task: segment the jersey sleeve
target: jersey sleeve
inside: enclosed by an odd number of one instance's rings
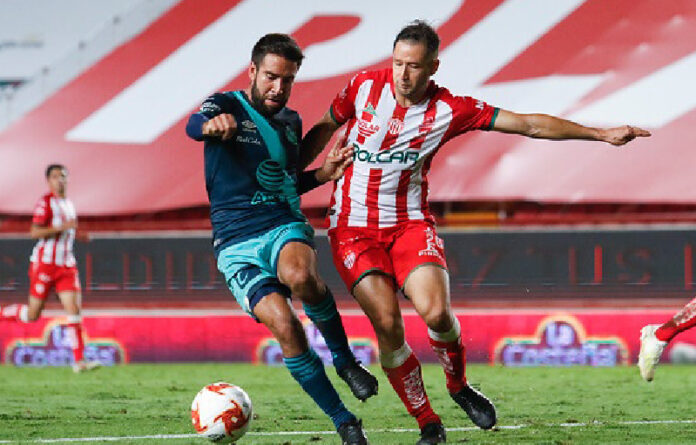
[[[465,132],[475,130],[483,130],[487,131],[492,129],[499,110],[499,108],[494,107],[481,100],[470,97],[460,97],[458,96],[453,98],[453,117],[450,131],[452,137],[456,136]]]
[[[360,74],[353,77],[349,83],[336,96],[333,100],[329,110],[332,117],[337,124],[341,125],[343,124],[355,116],[355,100],[359,84],[358,77],[359,79]]]
[[[37,226],[46,227],[50,225],[52,218],[51,209],[46,198],[42,197],[36,204],[34,208],[32,220],[32,224]]]
[[[204,101],[201,105],[197,114],[204,115],[207,119],[211,119],[216,116],[221,114],[232,113],[232,99],[226,95],[221,93],[215,93]]]
[[[188,136],[197,141],[203,141],[202,127],[205,122],[221,114],[232,113],[232,99],[226,95],[221,93],[216,93],[206,99],[200,107],[199,111],[190,116],[186,128],[186,132]]]

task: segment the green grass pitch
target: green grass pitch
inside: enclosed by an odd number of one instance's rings
[[[23,369],[0,365],[0,443],[41,443],[38,439],[98,438],[78,443],[177,444],[206,444],[205,440],[186,436],[193,433],[189,413],[192,398],[203,385],[217,381],[227,381],[241,386],[251,395],[255,414],[250,432],[239,444],[338,444],[338,436],[330,433],[331,423],[300,389],[284,368],[234,364],[130,365],[101,369],[91,373],[76,375],[66,368]],[[499,428],[491,431],[476,430],[463,412],[456,407],[445,392],[443,374],[438,365],[425,365],[424,376],[431,402],[448,429],[448,443],[515,444],[519,443],[552,444],[610,443],[673,444],[696,443],[696,408],[691,402],[696,391],[696,374],[694,367],[660,365],[655,381],[649,384],[642,381],[635,366],[611,368],[510,368],[473,365],[468,368],[469,379],[491,398],[498,408]],[[418,437],[415,422],[409,417],[378,366],[371,369],[379,377],[380,393],[364,404],[355,400],[330,366],[327,371],[347,406],[362,418],[372,444],[414,444]],[[126,438],[152,435],[185,435],[177,438]]]

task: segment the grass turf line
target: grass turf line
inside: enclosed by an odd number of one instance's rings
[[[234,364],[201,364],[161,365],[131,365],[100,369],[96,372],[76,375],[66,368],[23,369],[0,365],[0,440],[27,441],[42,438],[167,435],[192,433],[189,412],[192,398],[203,385],[222,380],[242,386],[251,395],[255,413],[251,431],[266,433],[289,431],[319,431],[315,434],[272,436],[247,435],[240,443],[269,444],[339,443],[338,436],[319,432],[332,430],[330,422],[301,390],[284,368]],[[695,425],[682,423],[648,424],[623,424],[619,422],[659,420],[696,420],[696,409],[689,403],[696,384],[696,374],[691,366],[659,366],[655,382],[648,384],[641,380],[635,366],[611,368],[509,368],[472,365],[467,374],[497,405],[500,425],[525,425],[521,428],[490,431],[468,430],[473,425],[446,395],[443,373],[438,365],[425,365],[424,376],[433,407],[442,417],[446,427],[460,429],[448,431],[448,444],[464,441],[495,444],[514,443],[696,443]],[[380,394],[363,404],[353,398],[330,366],[327,371],[349,409],[363,419],[372,444],[403,444],[416,442],[415,423],[407,414],[379,368],[371,368],[380,380]],[[117,442],[132,444],[154,444],[154,439],[134,439]],[[195,439],[175,439],[176,444],[201,444],[206,442]],[[570,428],[561,424],[585,424]],[[402,428],[403,432],[387,431]]]

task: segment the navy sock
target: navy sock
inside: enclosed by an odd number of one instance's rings
[[[340,369],[354,362],[355,358],[349,346],[348,340],[343,326],[341,318],[337,310],[333,296],[327,286],[324,301],[314,305],[303,303],[303,307],[306,314],[318,329],[321,333],[332,355],[332,360],[335,367]]]
[[[325,372],[323,364],[320,359],[312,349],[298,356],[289,358],[283,358],[284,362],[291,374],[298,382],[304,390],[315,402],[331,419],[337,429],[342,424],[349,421],[354,421],[356,418],[344,405],[335,389],[332,385]]]

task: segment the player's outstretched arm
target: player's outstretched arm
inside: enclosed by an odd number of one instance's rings
[[[66,222],[61,226],[56,227],[52,226],[40,226],[36,224],[32,224],[30,228],[30,236],[32,239],[36,239],[48,237],[52,236],[57,235],[65,231],[70,229],[77,228],[77,220],[71,220]]]
[[[303,139],[301,144],[300,155],[298,163],[298,168],[301,172],[312,163],[323,150],[335,132],[340,126],[333,118],[328,110],[324,115],[307,133]]]
[[[606,142],[618,146],[623,145],[638,137],[647,137],[651,135],[649,131],[636,127],[626,125],[612,128],[599,128],[587,127],[565,119],[543,114],[520,114],[501,109],[493,125],[493,130],[508,133],[519,134],[534,138],[559,140],[572,139],[592,140]]]

